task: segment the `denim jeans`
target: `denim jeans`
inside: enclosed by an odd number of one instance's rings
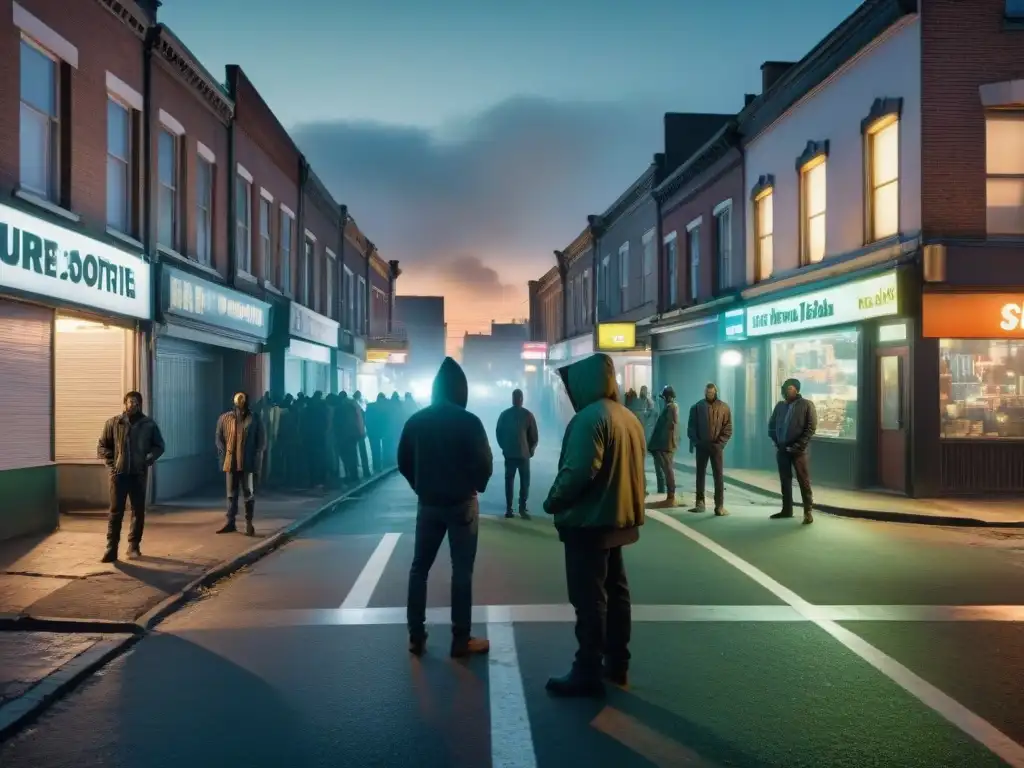
[[[517,472],[520,480],[519,507],[520,512],[526,510],[530,484],[530,458],[505,458],[505,487],[506,509],[513,510],[513,502],[515,479]]]
[[[452,567],[451,596],[451,617],[453,639],[464,639],[470,636],[472,617],[472,580],[478,541],[479,517],[479,501],[475,498],[460,505],[448,507],[434,507],[421,504],[418,509],[413,562],[409,574],[407,610],[407,620],[410,637],[425,637],[425,622],[428,576],[445,536],[448,538]]]

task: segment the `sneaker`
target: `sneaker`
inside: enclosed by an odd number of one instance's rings
[[[706,512],[706,507],[704,503],[699,502],[692,508],[688,511],[695,514],[701,514]]]
[[[470,638],[459,640],[453,640],[450,654],[452,658],[461,658],[488,653],[490,648],[489,641],[483,638],[469,637]]]

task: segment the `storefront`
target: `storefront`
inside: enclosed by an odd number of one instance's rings
[[[753,355],[745,376],[746,408],[759,413],[753,431],[746,436],[746,449],[755,466],[775,468],[774,452],[767,431],[767,418],[780,396],[782,383],[789,378],[800,379],[802,396],[816,403],[818,426],[814,442],[814,476],[824,483],[846,487],[881,485],[895,491],[907,491],[909,445],[905,418],[910,353],[907,321],[889,321],[900,313],[910,286],[909,273],[902,280],[896,269],[866,277],[818,283],[812,289],[748,305],[744,310],[744,341],[730,322],[732,340],[727,347],[741,353],[730,362]]]
[[[361,337],[355,336],[349,331],[339,328],[339,334],[338,349],[336,355],[337,378],[335,393],[346,392],[349,396],[359,390],[365,399],[366,394],[360,385],[359,378],[360,368],[364,361],[366,352],[365,340]]]
[[[1024,369],[1024,297],[1018,293],[925,293],[922,298],[922,360],[927,351],[937,356],[937,369],[920,371],[928,381],[928,391],[914,402],[932,395],[929,411],[937,415],[936,453],[922,455],[922,462],[929,464],[940,479],[938,493],[1018,493],[1024,490]]]
[[[264,348],[270,334],[272,313],[270,305],[246,294],[203,279],[182,270],[162,264],[159,303],[161,324],[156,328],[154,414],[164,436],[167,449],[154,471],[154,498],[162,501],[200,490],[217,479],[219,469],[212,435],[218,416],[230,408],[234,392],[245,391],[254,403],[269,389],[269,367]]]
[[[408,355],[406,351],[389,350],[370,347],[366,349],[366,360],[360,363],[358,380],[360,389],[366,401],[374,400],[379,392],[389,398],[400,386],[400,369],[407,363]],[[420,385],[415,393],[409,390],[420,405],[428,404],[431,394]],[[404,392],[400,393],[404,398]]]
[[[0,425],[0,499],[0,539],[55,528],[59,508],[79,508],[107,503],[106,471],[96,456],[96,446],[104,421],[122,410],[124,394],[133,389],[145,391],[142,334],[151,317],[151,266],[137,255],[7,205],[0,205]]]
[[[292,301],[290,305],[289,330],[287,345],[283,352],[285,392],[297,396],[300,392],[310,396],[319,391],[326,394],[336,391],[337,371],[336,354],[339,330],[339,323]]]
[[[651,353],[649,348],[639,343],[637,337],[636,324],[631,322],[620,322],[616,323],[602,323],[597,325],[597,350],[610,356],[615,364],[617,383],[622,394],[632,389],[638,392],[644,386],[651,387],[652,371]]]

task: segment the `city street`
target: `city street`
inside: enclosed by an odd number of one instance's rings
[[[400,476],[366,492],[307,534],[211,591],[64,699],[27,731],[0,747],[3,768],[165,768],[395,766],[520,768],[570,766],[814,766],[1024,766],[1024,725],[1018,715],[1024,684],[1024,540],[937,528],[866,522],[819,515],[813,526],[766,519],[777,508],[746,492],[729,491],[730,517],[651,512],[638,544],[626,552],[634,605],[633,665],[629,690],[610,687],[604,700],[557,700],[543,690],[547,677],[567,671],[574,649],[572,610],[567,604],[561,545],[540,505],[555,472],[550,449],[534,462],[533,520],[505,520],[500,463],[482,504],[481,538],[475,578],[476,631],[492,640],[491,655],[462,662],[448,659],[448,561],[444,547],[430,579],[431,630],[427,656],[415,660],[406,650],[405,590],[413,543],[415,499]],[[680,472],[682,500],[690,504],[692,476]]]

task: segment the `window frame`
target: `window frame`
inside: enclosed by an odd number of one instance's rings
[[[330,248],[325,248],[326,259],[325,260],[325,272],[324,279],[325,285],[327,316],[333,319],[336,315],[334,307],[334,300],[335,296],[334,287],[334,276],[336,272],[337,256]]]
[[[802,164],[799,171],[800,225],[800,266],[807,266],[825,261],[828,252],[827,231],[827,215],[828,209],[827,198],[828,162],[827,154],[822,153]],[[810,213],[810,188],[812,181],[812,174],[820,170],[824,177],[825,196],[822,210],[816,213]],[[814,220],[821,218],[824,230],[821,255],[816,259],[811,252],[811,231]]]
[[[277,266],[278,274],[278,286],[283,294],[290,297],[292,293],[292,285],[293,267],[292,258],[296,217],[289,207],[282,204],[279,208],[279,229],[278,248],[279,262]],[[285,228],[284,224],[285,218],[289,220],[287,236],[285,238]]]
[[[989,122],[1011,122],[1019,125],[1022,132],[1024,132],[1024,109],[988,109],[984,115],[986,130],[986,167],[985,171],[986,193],[986,234],[990,237],[1000,238],[1019,239],[1024,236],[1024,224],[1020,231],[1010,232],[994,231],[991,226],[988,187],[993,182],[1007,181],[1019,183],[1024,188],[1024,170],[1016,173],[994,173],[989,170],[990,164],[988,154],[989,150],[987,136]],[[1024,220],[1024,204],[1022,204],[1020,218]]]
[[[135,234],[134,217],[137,205],[135,199],[135,188],[134,184],[136,145],[134,134],[135,111],[132,106],[108,90],[107,97],[106,188],[106,226],[120,233],[131,236]],[[124,182],[124,195],[123,208],[120,213],[124,216],[123,227],[111,220],[110,202],[111,160],[123,166]],[[110,110],[112,106],[125,113],[125,157],[121,158],[112,153],[110,143]]]
[[[657,248],[655,242],[656,229],[651,227],[641,238],[642,248],[641,306],[655,300],[656,288],[656,279],[652,277],[656,274]]]
[[[261,188],[259,202],[259,275],[265,279],[269,275],[273,274],[273,262],[274,246],[273,239],[274,233],[272,220],[274,207],[274,198],[266,190]]]
[[[355,312],[356,308],[356,304],[355,293],[356,289],[355,274],[347,265],[343,264],[343,278],[342,289],[344,296],[345,305],[343,308],[343,314],[344,320],[342,324],[345,329],[352,333],[356,332]]]
[[[770,279],[774,271],[774,185],[770,185],[758,192],[753,199],[754,249],[755,262],[754,267],[754,283],[761,282]],[[765,246],[768,242],[771,253],[769,257],[770,262],[766,270],[765,259]],[[772,230],[765,233],[762,221],[765,217],[770,224]],[[767,217],[761,216],[766,205],[771,205],[771,209]]]
[[[619,307],[619,313],[625,312],[632,308],[629,304],[629,294],[630,243],[627,241],[618,248],[618,265],[619,269],[618,280],[620,306]]]
[[[678,304],[678,234],[675,230],[663,237],[663,246],[665,250],[666,280],[666,291],[667,311],[672,309]]]
[[[19,189],[56,205],[60,205],[64,191],[62,183],[64,158],[62,108],[65,94],[62,88],[62,58],[22,31],[20,35],[18,73],[19,113],[19,167],[18,171]],[[47,134],[45,143],[47,164],[44,170],[47,186],[47,190],[40,190],[25,181],[22,166],[22,131],[23,113],[26,109],[46,121]],[[25,101],[21,80],[21,59],[23,47],[27,47],[51,62],[53,77],[53,107],[54,115],[48,115],[32,104]]]
[[[312,309],[312,300],[314,296],[312,286],[314,279],[314,270],[316,254],[316,237],[310,230],[305,230],[303,244],[301,272],[302,281],[301,292],[301,303],[308,308]]]
[[[878,116],[863,125],[864,143],[865,221],[865,244],[877,242],[899,234],[901,227],[900,183],[901,179],[900,167],[902,140],[900,115],[898,111]],[[895,125],[896,132],[896,174],[894,178],[882,184],[877,184],[875,177],[876,144],[879,134]],[[892,232],[880,234],[877,225],[878,196],[879,191],[892,185],[896,186],[896,229]]]
[[[367,330],[365,326],[366,320],[366,300],[367,282],[365,276],[359,275],[357,279],[356,314],[356,323],[359,336],[367,336]]]
[[[691,304],[699,303],[700,291],[701,236],[703,221],[703,216],[699,216],[686,224],[686,247],[687,251],[686,257],[688,272],[689,300]]]
[[[196,180],[196,247],[195,252],[197,262],[210,267],[213,261],[214,203],[216,179],[216,162],[201,151],[197,151]],[[205,169],[208,170],[208,207],[204,209],[202,196],[200,192]],[[207,251],[205,254],[200,246],[202,241],[200,233],[204,230]],[[204,212],[206,221],[204,228]]]
[[[161,125],[158,129],[157,136],[157,164],[156,173],[158,193],[157,206],[157,231],[156,236],[158,246],[176,252],[180,251],[181,233],[181,208],[182,154],[181,150],[183,144],[182,135],[175,132],[165,125]],[[170,147],[172,152],[171,163],[171,186],[166,185],[161,177],[160,166],[161,138],[166,135],[170,140]],[[170,243],[161,242],[162,204],[159,194],[160,190],[169,190],[171,203],[170,218]]]
[[[732,288],[733,280],[732,274],[733,236],[733,200],[730,198],[719,203],[713,208],[712,213],[714,221],[714,246],[715,282],[718,293]],[[723,249],[723,242],[728,246]]]
[[[236,170],[235,183],[235,215],[236,237],[235,247],[236,271],[246,275],[253,276],[252,230],[253,218],[252,198],[253,194],[253,176],[247,172],[243,166],[238,165]],[[239,205],[244,199],[244,211],[239,210]],[[244,212],[244,220],[240,217]]]

